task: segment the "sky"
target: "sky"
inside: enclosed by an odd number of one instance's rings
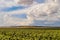
[[[0,26],[60,26],[60,7],[59,3],[60,1],[59,0],[55,1],[51,0],[0,0]]]

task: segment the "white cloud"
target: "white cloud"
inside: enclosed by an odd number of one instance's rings
[[[39,4],[34,6],[30,8],[28,13],[30,13],[27,15],[31,15],[31,17],[36,19],[37,20],[57,20],[53,18],[57,18],[57,19],[59,18],[55,16],[57,15],[55,15],[58,10],[58,4],[52,3],[48,4]]]
[[[2,8],[5,7],[3,8],[7,7],[16,6],[18,6],[18,2],[17,4],[18,0],[0,0],[0,7]]]
[[[23,10],[11,11],[11,12],[4,12],[4,11],[0,11],[1,14],[2,14],[3,16],[2,15],[0,19],[3,22],[0,22],[0,23],[2,23],[2,25],[5,25],[5,26],[8,25],[9,26],[9,25],[29,25],[30,23],[32,23],[32,20],[33,20],[32,18],[28,17],[28,15],[27,15],[27,19],[20,19],[20,18],[15,18],[10,16],[10,15],[12,15],[12,14],[21,14],[21,13],[25,13],[26,12],[24,8]],[[0,3],[1,6],[0,6],[0,10],[6,7],[18,6],[22,4],[18,4],[18,2],[19,0],[17,1],[16,0],[1,0]],[[35,2],[33,3],[34,6]],[[25,5],[24,5],[25,6]],[[3,21],[2,20],[3,20]],[[23,21],[22,20],[23,20]],[[21,22],[22,21],[22,22]],[[0,25],[1,25],[1,24]]]
[[[60,8],[58,3],[52,2],[53,3],[49,3],[39,4],[35,5],[30,8],[28,13],[30,13],[27,15],[31,15],[29,16],[35,20],[41,20],[39,21],[44,20],[42,21],[47,20],[47,22],[44,22],[48,24],[49,23],[50,24],[60,20],[60,14],[59,16],[60,12],[59,8]],[[59,11],[59,12],[58,13],[58,11]]]
[[[19,2],[17,3],[25,5],[29,5],[33,3],[33,0],[19,0]]]
[[[15,6],[20,6],[18,5],[24,6],[28,5],[26,6],[33,4],[33,0],[0,0],[0,8],[10,7]],[[35,2],[34,1],[34,3],[35,3]]]
[[[3,12],[4,16],[3,17],[3,21],[4,19],[3,25],[9,25],[7,26],[12,25],[28,25],[32,24],[34,20],[46,21],[44,20],[48,21],[44,23],[46,24],[50,23],[48,24],[53,23],[60,20],[60,8],[58,3],[53,3],[55,2],[49,3],[42,3],[44,4],[36,3],[37,2],[33,3],[35,5],[31,5],[30,7],[20,10],[17,10],[9,12]],[[23,19],[11,17],[12,14],[21,14],[22,13],[26,13],[27,17],[27,19]],[[9,3],[8,6],[11,6]],[[13,3],[12,2],[12,4],[13,4]],[[25,5],[25,4],[24,3],[24,5]],[[2,14],[2,13],[1,12],[1,14]]]
[[[33,19],[29,17],[28,18],[28,14],[26,19],[16,18],[10,16],[12,15],[6,15],[5,14],[4,19],[5,24],[14,25],[28,25],[32,23]]]

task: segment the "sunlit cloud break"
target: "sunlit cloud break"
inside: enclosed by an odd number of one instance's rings
[[[0,14],[3,16],[0,16],[0,25],[3,26],[21,26],[25,25],[25,26],[29,25],[33,25],[33,27],[35,23],[36,25],[34,26],[38,26],[42,25],[42,27],[44,23],[45,26],[50,24],[50,25],[55,26],[51,24],[54,24],[56,25],[56,22],[60,22],[60,6],[59,2],[60,2],[59,0],[46,0],[42,2],[41,0],[39,1],[43,3],[40,3],[36,0],[1,0],[0,3],[1,7],[0,5]],[[35,22],[35,20],[38,22],[38,23]],[[42,22],[43,20],[43,23],[40,23]],[[22,18],[25,17],[27,18]],[[38,20],[40,21],[39,23]],[[58,24],[57,26],[59,26]],[[15,8],[14,9],[14,7],[15,7]],[[47,25],[45,25],[45,24],[46,24]]]

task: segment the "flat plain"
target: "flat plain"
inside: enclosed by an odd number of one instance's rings
[[[58,27],[52,27],[52,28],[50,27],[46,28],[48,27],[43,28],[45,27],[38,28],[40,27],[37,28],[33,27],[35,28],[31,28],[27,27],[29,28],[0,28],[0,40],[60,40],[60,28]]]

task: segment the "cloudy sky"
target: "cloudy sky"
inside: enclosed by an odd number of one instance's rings
[[[29,26],[27,25],[32,26],[60,26],[60,1],[58,0],[0,0],[0,26]]]

